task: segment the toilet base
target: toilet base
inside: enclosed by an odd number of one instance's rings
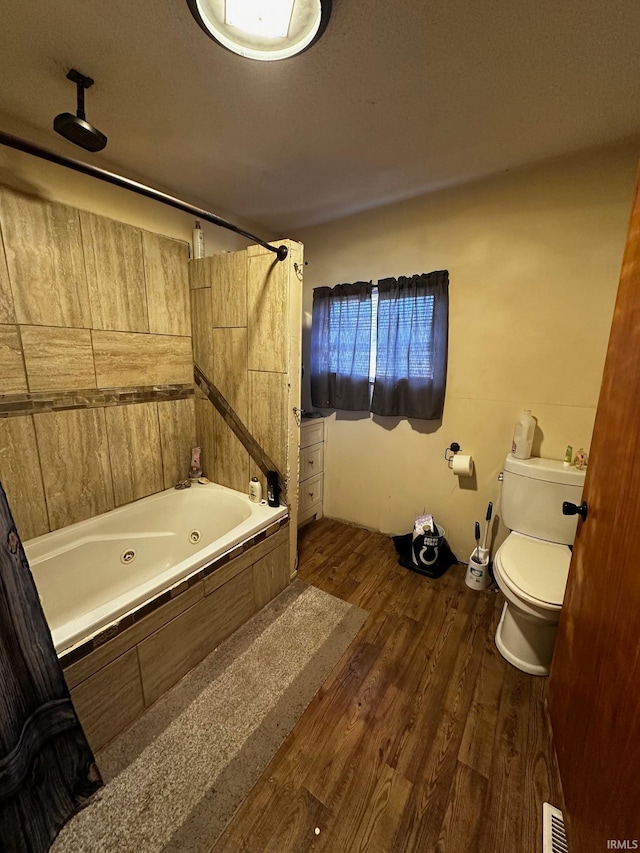
[[[504,658],[515,667],[531,675],[544,676],[549,674],[559,623],[546,621],[531,616],[520,611],[506,600],[495,637],[496,646]]]

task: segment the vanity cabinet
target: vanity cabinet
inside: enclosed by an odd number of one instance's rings
[[[324,466],[324,421],[320,419],[302,420],[300,431],[300,461],[299,504],[298,527],[316,518],[322,518]]]

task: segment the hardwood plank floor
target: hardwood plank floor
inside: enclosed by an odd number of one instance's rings
[[[541,847],[542,801],[561,806],[558,779],[543,708],[545,679],[528,676],[507,664],[498,653],[493,640],[503,601],[500,593],[471,591],[464,584],[464,566],[454,566],[439,580],[426,579],[399,566],[391,538],[324,518],[300,530],[299,578],[369,611],[369,618],[210,853],[397,853],[536,853]]]

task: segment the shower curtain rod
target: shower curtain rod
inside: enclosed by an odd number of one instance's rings
[[[53,152],[40,146],[9,134],[0,130],[0,144],[4,145],[123,188],[152,199],[234,232],[250,240],[275,253],[279,261],[284,261],[289,253],[285,245],[274,246],[218,216],[208,211],[146,185],[95,166]]]

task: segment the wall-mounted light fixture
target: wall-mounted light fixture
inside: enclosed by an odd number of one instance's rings
[[[209,36],[224,47],[244,57],[264,61],[271,61],[289,58],[311,47],[320,37],[326,28],[331,12],[332,0],[186,0],[196,21]]]

